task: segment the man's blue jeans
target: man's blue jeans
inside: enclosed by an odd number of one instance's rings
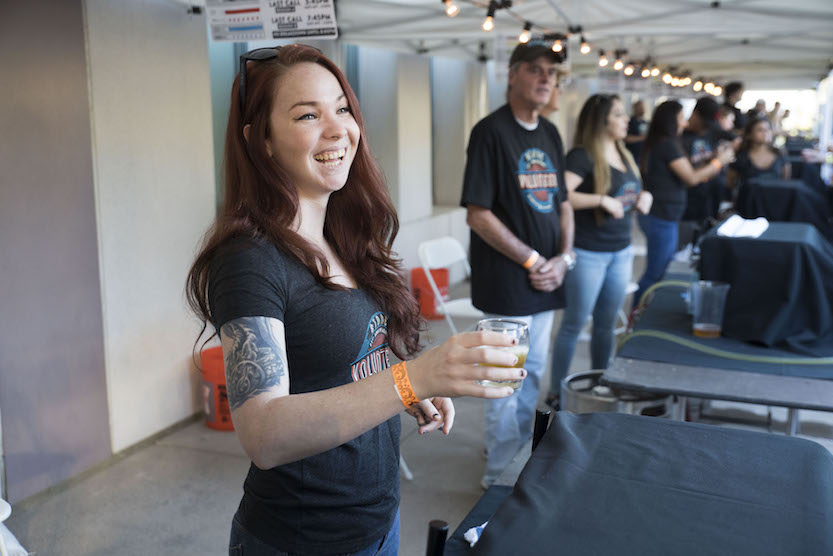
[[[668,266],[672,260],[678,243],[678,222],[665,220],[654,216],[639,214],[638,222],[647,240],[647,256],[645,272],[639,282],[639,288],[634,297],[634,306],[638,303],[645,291],[651,286],[662,279]]]
[[[505,318],[526,322],[529,326],[530,340],[530,350],[524,366],[528,373],[521,386],[514,394],[505,398],[487,400],[485,414],[485,441],[487,452],[487,464],[483,479],[486,484],[491,484],[500,474],[527,440],[531,438],[535,411],[540,390],[541,380],[545,372],[548,358],[554,311],[551,310],[527,316],[513,316],[487,315],[488,317]]]
[[[590,349],[593,370],[607,368],[613,349],[616,318],[625,298],[627,285],[632,276],[633,248],[629,246],[617,252],[598,252],[576,248],[576,266],[566,277],[567,306],[553,348],[550,394],[558,395],[561,380],[568,374],[573,357],[578,336],[592,313],[593,321]]]

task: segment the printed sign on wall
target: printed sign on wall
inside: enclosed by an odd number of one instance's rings
[[[311,38],[320,39],[335,39],[338,35],[334,7],[334,0],[206,0],[208,23],[213,41],[242,42],[275,39]]]

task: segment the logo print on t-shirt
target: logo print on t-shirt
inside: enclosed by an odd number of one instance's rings
[[[634,181],[628,181],[619,188],[615,196],[622,204],[625,212],[627,212],[632,209],[635,204],[641,189],[639,183]]]
[[[713,158],[713,153],[710,143],[704,139],[698,138],[693,140],[691,145],[690,160],[693,167],[697,168],[703,165]]]
[[[365,339],[358,356],[351,366],[351,375],[355,382],[390,366],[387,339],[387,316],[381,312],[377,312],[370,318]]]
[[[554,208],[554,199],[558,189],[557,172],[547,154],[539,149],[531,148],[523,152],[519,160],[517,175],[522,194],[531,207],[539,212],[546,213],[552,212]]]

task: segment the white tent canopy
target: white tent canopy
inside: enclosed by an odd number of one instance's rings
[[[599,50],[604,49],[610,57],[616,49],[627,49],[626,58],[638,63],[650,58],[661,67],[720,82],[739,80],[746,82],[747,88],[815,88],[819,80],[828,73],[833,56],[833,0],[727,0],[716,2],[705,0],[518,0],[496,11],[494,31],[486,32],[480,29],[488,8],[488,1],[452,0],[461,10],[455,18],[447,17],[442,0],[336,0],[340,38],[350,43],[450,57],[504,57],[527,21],[533,23],[532,34],[567,33],[570,28],[581,27],[582,33],[573,33],[569,41],[569,60],[575,73],[586,74],[596,71]],[[580,34],[584,35],[593,49],[587,56],[579,53]]]

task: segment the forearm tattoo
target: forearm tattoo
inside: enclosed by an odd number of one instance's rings
[[[282,356],[281,344],[274,334],[267,320],[263,317],[244,317],[225,324],[221,329],[222,336],[232,343],[227,351],[225,360],[228,398],[232,409],[239,408],[246,400],[279,384],[286,371],[286,365]]]

